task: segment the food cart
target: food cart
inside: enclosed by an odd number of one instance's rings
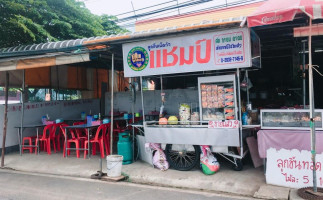
[[[125,77],[140,77],[141,81],[143,76],[156,76],[183,73],[199,72],[198,83],[199,105],[199,115],[200,117],[198,121],[185,120],[178,123],[160,124],[156,121],[144,121],[143,125],[146,143],[159,143],[166,144],[165,151],[168,161],[173,168],[181,170],[189,170],[199,163],[200,145],[207,145],[212,146],[212,151],[218,153],[225,158],[233,163],[233,169],[238,170],[242,170],[242,165],[241,160],[247,152],[244,148],[243,141],[243,127],[241,121],[241,111],[240,74],[241,70],[249,69],[254,66],[260,67],[260,45],[259,38],[247,28],[233,28],[235,29],[217,30],[210,30],[197,33],[185,33],[185,35],[165,36],[154,39],[139,41],[123,44],[124,68]],[[142,99],[143,115],[145,114],[144,109],[143,93],[141,92]],[[202,73],[207,71],[211,73],[210,77]],[[221,71],[222,76],[215,76],[213,75]]]

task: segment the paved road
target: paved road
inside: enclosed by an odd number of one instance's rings
[[[77,199],[84,199],[88,200],[93,199],[126,200],[128,199],[135,200],[197,200],[222,200],[243,199],[247,199],[249,198],[232,197],[211,193],[196,191],[191,191],[178,189],[158,187],[154,186],[141,185],[124,182],[113,183],[81,178],[44,175],[29,173],[16,172],[8,170],[0,170],[0,200],[35,200],[39,199],[52,200],[61,200],[66,199],[70,200]]]

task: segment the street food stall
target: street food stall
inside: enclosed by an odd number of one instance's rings
[[[152,40],[144,40],[123,44],[124,68],[125,77],[140,77],[141,81],[143,76],[163,76],[187,73],[189,76],[193,71],[198,77],[198,83],[197,87],[199,112],[191,112],[192,107],[190,103],[184,102],[179,105],[179,113],[169,113],[180,117],[179,123],[176,117],[172,116],[168,118],[168,122],[158,123],[158,121],[144,121],[143,125],[146,143],[160,143],[165,144],[165,153],[170,164],[173,168],[181,170],[188,170],[194,167],[199,161],[200,150],[199,145],[205,145],[212,146],[212,150],[233,163],[233,169],[242,170],[241,160],[247,152],[244,148],[243,131],[241,111],[242,106],[240,90],[240,76],[241,70],[246,70],[255,67],[260,67],[260,42],[256,35],[247,28],[235,28],[223,30],[212,30],[196,33],[188,33],[181,35],[160,37]],[[142,98],[143,115],[145,115],[144,106],[144,99]],[[164,107],[162,99],[160,115]]]

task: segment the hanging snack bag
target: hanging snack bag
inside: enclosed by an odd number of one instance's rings
[[[233,93],[234,91],[233,87],[229,87],[224,89],[225,91],[225,93]]]
[[[182,103],[184,104],[180,104],[179,111],[180,123],[183,124],[189,124],[190,117],[191,115],[190,110],[190,106],[188,104]],[[209,102],[207,102],[208,108],[209,106]],[[212,106],[212,103],[211,104]]]
[[[226,101],[225,103],[225,107],[234,107],[234,102],[232,101]]]
[[[155,167],[163,171],[165,171],[169,168],[169,164],[166,158],[166,156],[162,149],[160,144],[156,143],[146,143],[146,148],[150,148],[153,152],[153,159],[152,159],[154,167]]]
[[[197,112],[193,112],[191,115],[191,121],[194,121],[190,124],[194,125],[198,125],[200,123],[197,121],[200,121],[199,113]]]
[[[200,167],[201,167],[203,173],[207,175],[211,175],[216,173],[220,168],[220,164],[219,163],[215,157],[212,153],[209,147],[210,146],[205,145],[201,145],[200,163]]]
[[[234,95],[230,93],[226,94],[225,95],[225,101],[233,101],[234,97]]]

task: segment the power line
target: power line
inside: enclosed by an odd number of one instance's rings
[[[219,5],[206,8],[198,9],[193,11],[181,13],[184,14],[190,14],[205,11],[211,10],[218,9],[235,6],[242,5],[259,2],[265,1],[267,0],[242,0],[240,1],[233,2],[231,3],[227,3]],[[152,19],[158,17],[164,16],[173,12],[177,12],[173,10],[178,8],[172,8],[174,9],[169,9],[162,12],[153,12],[152,14],[146,15],[140,17],[141,19],[139,20],[147,20]],[[125,28],[134,26],[134,16],[131,17],[133,18],[130,17],[129,16],[127,20],[120,21],[116,21],[119,25]],[[187,7],[182,7],[181,10],[184,10],[192,7],[196,5],[194,4],[190,5],[185,6]],[[127,22],[131,21],[133,22],[123,24],[121,23]],[[165,12],[168,11],[170,12]],[[153,17],[151,16],[154,15]]]
[[[165,7],[164,8],[160,8],[155,10],[143,13],[134,15],[129,17],[121,18],[123,19],[118,19],[116,22],[118,23],[128,21],[137,18],[137,19],[142,17],[151,15],[167,11],[181,8],[189,6],[194,5],[200,4],[212,1],[213,0],[200,0],[196,1],[192,0],[191,1],[187,1],[184,3],[174,5]],[[145,8],[140,9],[143,10],[152,7],[147,7]]]
[[[154,7],[160,6],[166,4],[176,1],[177,0],[170,0],[172,1],[163,2],[165,3],[156,4],[151,6],[138,9],[134,10],[135,12],[140,11]],[[132,13],[134,12],[132,11],[127,11],[129,12],[122,13],[115,15],[116,17],[127,14]]]

